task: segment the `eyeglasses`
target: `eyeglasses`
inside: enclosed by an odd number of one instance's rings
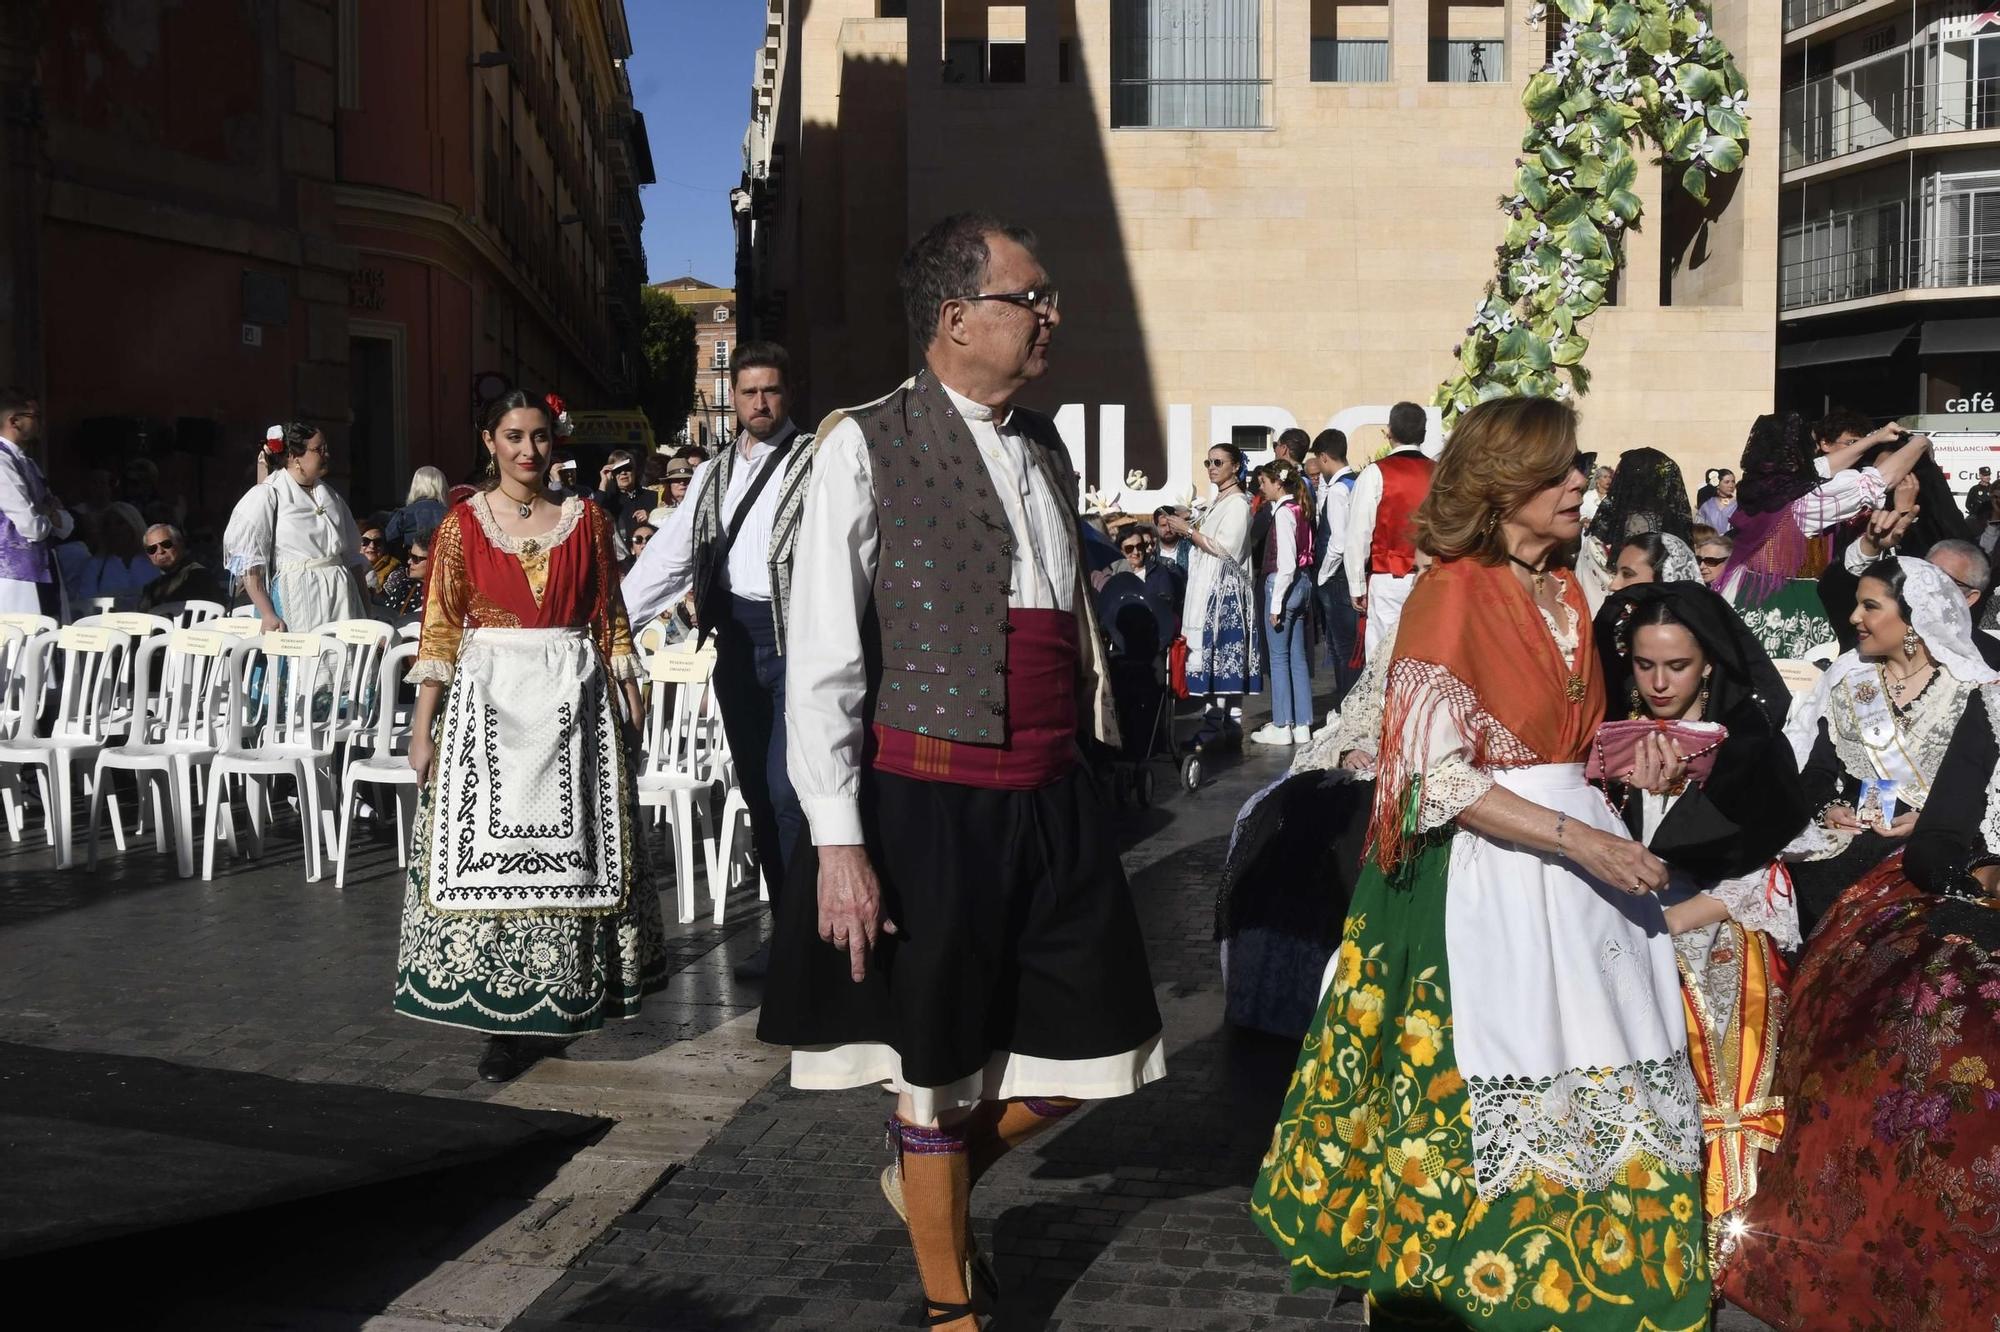
[[[1970,594],[1978,594],[1983,593],[1983,589],[1946,574],[1951,581],[1964,592]]]
[[[1143,542],[1128,544],[1120,547],[1122,552],[1128,554],[1138,552],[1142,552],[1147,548]]]
[[[1225,458],[1221,459],[1209,458],[1204,461],[1205,466],[1210,468],[1230,466],[1232,460]]]
[[[360,544],[364,546],[375,546],[381,544],[381,538],[377,537],[364,535],[360,539]]]
[[[165,552],[175,548],[176,543],[171,539],[163,542],[146,545],[143,550],[150,555]]]
[[[1697,563],[1704,568],[1713,568],[1723,566],[1727,561],[1727,557],[1719,557],[1697,556]]]
[[[999,301],[1028,310],[1042,320],[1050,319],[1057,311],[1059,300],[1059,292],[1054,286],[1032,288],[1018,292],[996,293],[978,293],[959,298],[968,301]]]

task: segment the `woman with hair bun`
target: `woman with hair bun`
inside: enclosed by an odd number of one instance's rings
[[[1701,1124],[1674,954],[1657,893],[1669,883],[1665,863],[1635,840],[1584,775],[1584,761],[1607,704],[1583,588],[1561,557],[1579,540],[1585,479],[1573,411],[1552,399],[1503,398],[1476,405],[1459,418],[1416,516],[1416,543],[1438,561],[1417,579],[1399,621],[1388,671],[1370,841],[1317,1018],[1307,1036],[1252,1198],[1252,1214],[1290,1264],[1294,1281],[1365,1288],[1375,1327],[1686,1329],[1707,1326],[1710,1290],[1701,1219]]]
[[[1255,743],[1275,745],[1303,744],[1311,739],[1313,707],[1306,631],[1312,592],[1313,542],[1313,502],[1298,464],[1282,457],[1257,469],[1254,475],[1272,517],[1271,535],[1263,553],[1263,603],[1268,611],[1264,630],[1269,658],[1272,721],[1249,738]]]
[[[627,753],[640,710],[641,663],[633,651],[607,515],[593,500],[552,497],[547,484],[555,417],[546,401],[515,389],[491,403],[484,418],[487,487],[448,511],[429,542],[424,617],[410,682],[419,686],[408,759],[423,785],[403,911],[394,1010],[404,1015],[481,1032],[490,1038],[478,1072],[487,1081],[507,1081],[528,1062],[523,1036],[568,1037],[640,1015],[643,998],[666,981],[664,931],[657,893],[646,868]]]
[[[257,612],[264,631],[309,632],[324,624],[367,614],[358,572],[363,563],[359,530],[345,500],[324,480],[330,468],[330,447],[323,433],[307,423],[296,422],[271,427],[259,457],[272,466],[266,479],[252,487],[238,502],[223,533],[225,565]]]
[[[1193,546],[1185,602],[1186,684],[1189,697],[1207,697],[1203,725],[1190,746],[1198,752],[1212,746],[1233,747],[1241,744],[1241,726],[1231,714],[1243,695],[1261,689],[1256,599],[1250,564],[1251,503],[1244,491],[1244,457],[1233,443],[1218,443],[1208,450],[1204,465],[1214,493],[1198,525],[1176,515],[1164,519],[1162,528]]]

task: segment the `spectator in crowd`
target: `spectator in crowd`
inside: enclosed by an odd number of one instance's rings
[[[1720,532],[1729,531],[1730,519],[1737,507],[1736,491],[1738,482],[1732,470],[1724,468],[1715,470],[1716,479],[1714,495],[1701,504],[1697,516],[1699,520]]]
[[[1969,518],[1976,522],[1981,521],[1995,492],[1992,482],[1992,468],[1982,465],[1977,471],[1977,481],[1968,491],[1965,498],[1965,510]]]
[[[440,469],[431,466],[419,467],[413,474],[404,506],[389,517],[383,528],[383,537],[390,550],[401,550],[409,547],[416,536],[434,531],[446,511],[447,479]]]
[[[1302,744],[1310,740],[1313,712],[1307,630],[1310,622],[1313,584],[1313,504],[1299,465],[1283,457],[1257,469],[1256,478],[1267,509],[1272,513],[1272,534],[1261,568],[1266,624],[1262,627],[1268,649],[1272,720],[1249,737],[1255,743],[1270,745]]]
[[[96,540],[79,563],[65,569],[65,582],[72,615],[86,613],[89,602],[96,597],[134,598],[141,589],[158,578],[158,571],[142,552],[147,525],[137,509],[123,501],[112,501],[95,515],[92,527]]]
[[[685,460],[675,460],[668,465],[663,475],[659,505],[655,507],[657,515],[664,521],[664,516],[679,508],[685,499],[697,465]]]
[[[1320,472],[1315,495],[1313,600],[1334,677],[1334,707],[1339,707],[1359,674],[1359,663],[1354,660],[1359,623],[1343,572],[1348,510],[1357,475],[1348,463],[1348,441],[1344,432],[1329,427],[1314,438],[1309,457],[1320,462]]]
[[[203,600],[226,606],[228,598],[217,578],[191,554],[185,534],[178,526],[157,523],[144,533],[142,549],[159,575],[140,590],[138,601],[138,610],[152,612],[161,607],[178,606],[192,600]]]
[[[41,435],[41,405],[35,396],[19,387],[0,387],[0,613],[59,614],[60,594],[55,553],[57,544],[70,535],[75,525],[70,513],[48,487],[40,468],[25,452]]]
[[[1703,505],[1716,495],[1718,479],[1723,469],[1711,468],[1704,473],[1704,484],[1695,494],[1694,507],[1698,514]]]
[[[413,537],[409,546],[409,559],[386,577],[378,601],[384,609],[399,622],[422,618],[430,563],[429,559],[434,532],[422,532]]]
[[[639,484],[638,462],[633,453],[624,449],[614,449],[600,472],[595,498],[612,518],[617,519],[629,508],[638,503],[643,492]]]
[[[1412,516],[1427,495],[1434,464],[1422,451],[1428,424],[1424,409],[1413,402],[1399,402],[1389,412],[1390,451],[1359,472],[1350,499],[1343,561],[1353,608],[1367,616],[1364,633],[1370,655],[1393,630],[1415,580],[1416,549],[1410,534]]]
[[[1712,584],[1727,562],[1733,548],[1733,539],[1723,534],[1716,534],[1700,540],[1695,546],[1696,559],[1702,581]]]
[[[138,509],[149,524],[179,522],[185,517],[184,506],[161,492],[158,467],[150,458],[134,457],[125,462],[123,469],[122,498]]]
[[[358,574],[362,559],[359,530],[345,501],[324,478],[330,467],[330,445],[321,431],[306,422],[292,422],[268,431],[265,449],[276,463],[266,484],[253,487],[236,505],[224,535],[225,561],[267,631],[309,632],[328,622],[365,616],[364,599]]]
[[[1599,507],[1609,495],[1615,471],[1611,466],[1598,466],[1592,474],[1591,484],[1584,497],[1581,506],[1581,519],[1587,525],[1592,521]]]
[[[1302,466],[1309,449],[1311,437],[1301,429],[1294,427],[1281,431],[1274,442],[1273,447],[1274,458]]]
[[[642,522],[634,528],[629,543],[632,562],[636,561],[657,531],[656,527],[651,522]]]
[[[1247,474],[1241,451],[1231,442],[1213,444],[1203,463],[1214,490],[1198,525],[1179,518],[1168,519],[1172,532],[1193,546],[1184,611],[1184,634],[1188,647],[1184,676],[1189,696],[1206,698],[1202,727],[1188,746],[1197,753],[1212,747],[1234,749],[1242,740],[1238,711],[1241,695],[1262,689],[1261,647],[1250,548],[1251,506],[1242,484]]]
[[[1168,519],[1178,519],[1187,516],[1178,506],[1166,505],[1155,509],[1153,516],[1153,526],[1157,542],[1156,557],[1161,561],[1175,565],[1185,577],[1188,570],[1191,547],[1168,523]]]
[[[372,522],[361,530],[359,547],[363,562],[362,575],[363,585],[370,594],[379,594],[387,579],[403,563],[385,538],[382,524]]]

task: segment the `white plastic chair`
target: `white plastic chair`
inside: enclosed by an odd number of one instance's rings
[[[59,660],[61,681],[56,711],[45,732],[31,722],[0,747],[0,769],[36,769],[43,780],[44,814],[48,835],[56,848],[58,868],[68,868],[74,860],[73,823],[76,764],[83,763],[87,773],[107,741],[102,720],[109,709],[124,658],[133,650],[130,636],[105,626],[67,627],[57,631],[52,642]],[[30,649],[21,699],[25,706],[37,708],[50,653]]]
[[[717,782],[703,762],[701,711],[716,662],[713,652],[666,651],[644,656],[647,670],[644,764],[635,781],[639,806],[656,810],[655,821],[664,815],[674,845],[676,890],[681,923],[693,922],[695,911],[695,878],[697,821],[709,815]],[[703,866],[714,863],[713,838],[704,845]]]
[[[31,728],[35,710],[25,704],[28,667],[27,654],[35,638],[14,624],[0,624],[0,743],[12,739],[26,724]],[[0,812],[10,841],[18,843],[21,835],[23,815],[23,795],[17,770],[0,771]]]
[[[418,800],[419,781],[407,758],[408,735],[407,720],[396,705],[398,688],[418,650],[417,643],[407,642],[391,646],[381,657],[377,679],[372,754],[350,760],[343,772],[336,857],[336,888],[343,888],[353,822],[362,784],[389,787],[397,803],[398,866],[407,866]]]
[[[177,627],[188,628],[225,616],[225,609],[220,603],[199,599],[191,599],[182,602],[174,617]]]
[[[332,622],[321,626],[313,632],[336,640],[342,659],[338,680],[352,683],[352,687],[344,692],[336,688],[334,724],[336,744],[345,745],[370,730],[381,659],[395,632],[387,622],[367,619],[353,619]]]
[[[133,772],[154,797],[157,849],[167,850],[169,816],[179,876],[187,879],[193,875],[194,817],[197,770],[211,762],[218,751],[228,712],[228,652],[234,640],[225,635],[179,628],[164,637],[155,636],[140,645],[135,677],[140,683],[139,706],[143,713],[156,693],[149,684],[158,665],[161,733],[157,740],[135,734],[127,743],[104,749],[97,757],[90,810],[88,841],[90,867],[95,869],[99,847],[98,827],[112,769]],[[160,809],[163,790],[166,812]]]
[[[202,879],[212,880],[218,817],[226,817],[228,779],[243,777],[255,849],[261,849],[263,785],[267,777],[293,777],[298,789],[308,882],[317,882],[322,873],[323,811],[331,814],[333,738],[332,716],[316,716],[315,699],[330,664],[338,661],[335,641],[316,634],[270,633],[237,641],[229,653],[230,677],[223,747],[209,765]],[[257,665],[264,665],[260,690],[252,691]]]
[[[16,612],[0,614],[0,626],[12,627],[31,637],[40,633],[53,633],[60,628],[59,622],[53,617],[41,614]]]

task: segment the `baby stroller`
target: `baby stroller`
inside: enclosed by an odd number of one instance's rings
[[[1168,648],[1177,641],[1178,616],[1167,587],[1158,584],[1151,586],[1129,571],[1120,571],[1108,580],[1098,594],[1100,617],[1108,641],[1109,683],[1119,723],[1121,746],[1102,753],[1103,772],[1115,800],[1144,808],[1151,804],[1156,787],[1151,763],[1163,758],[1173,761],[1173,692],[1169,686]]]

